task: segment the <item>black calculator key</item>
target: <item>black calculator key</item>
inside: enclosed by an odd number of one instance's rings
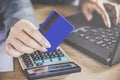
[[[21,56],[23,60],[24,61],[26,66],[28,67],[32,67],[33,65],[32,61],[31,60],[27,54],[25,54]]]
[[[49,56],[48,57],[48,52],[39,52],[39,54],[41,58],[44,63],[48,63],[52,61],[51,60]]]
[[[54,62],[63,61],[67,60],[67,55],[66,57],[60,49],[56,49],[55,51],[51,53],[52,52],[45,52],[35,51],[35,52],[30,54],[26,54],[22,55],[22,57],[24,61],[26,66],[29,67],[34,67],[34,65],[38,66],[42,66],[44,62],[45,63],[49,63]]]
[[[61,52],[63,51],[58,50],[56,53],[57,56],[59,57],[63,57],[65,55]]]
[[[54,52],[57,54],[63,54],[61,50],[59,49]]]
[[[52,53],[50,57],[52,61],[52,62],[56,62],[59,61],[59,58],[55,52],[53,53]]]
[[[54,54],[49,57],[51,58],[55,58],[56,56]]]
[[[56,53],[54,51],[53,53],[49,52],[46,54],[51,58],[55,58],[56,57]]]
[[[58,57],[63,57],[65,55],[61,53],[56,55],[58,55]]]
[[[30,54],[34,62],[37,66],[40,65],[44,64],[43,63],[41,59],[40,58],[37,53],[34,53]]]
[[[35,62],[36,58],[38,59],[37,55],[34,53],[30,54],[30,55]]]
[[[28,59],[30,57],[26,54],[23,54],[22,57],[24,59]]]
[[[47,59],[48,57],[46,53],[47,52],[39,52],[39,57],[40,55],[41,59]]]
[[[33,66],[32,62],[26,62],[26,66],[29,67],[33,67]]]

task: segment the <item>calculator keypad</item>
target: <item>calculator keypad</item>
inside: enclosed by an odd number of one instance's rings
[[[33,67],[33,64],[31,60],[27,54],[25,54],[21,56],[24,62],[27,67]]]
[[[59,49],[56,49],[55,51],[51,53],[52,52],[43,52],[37,51],[33,53],[29,54],[25,54],[21,56],[26,66],[26,67],[31,68],[29,67],[34,67],[34,64],[36,66],[40,66],[44,63],[50,63],[64,61],[68,60],[67,56]]]

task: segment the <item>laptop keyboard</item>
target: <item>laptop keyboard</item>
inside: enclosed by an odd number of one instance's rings
[[[120,28],[119,27],[109,28],[100,28],[94,29],[88,26],[83,26],[85,27],[82,27],[73,31],[73,33],[76,33],[77,31],[78,36],[87,40],[90,42],[95,44],[103,48],[105,48],[109,51],[111,51],[109,52],[113,51],[113,49],[116,43],[119,36],[120,30]]]

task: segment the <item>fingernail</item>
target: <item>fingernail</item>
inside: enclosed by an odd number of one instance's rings
[[[111,28],[109,25],[108,28]]]
[[[110,24],[106,22],[105,21],[105,25],[109,28],[111,28],[111,24]]]
[[[45,42],[45,47],[48,48],[52,47],[51,46],[49,42],[47,42],[46,44]]]
[[[117,18],[115,24],[117,25],[118,24],[118,20]]]
[[[88,19],[86,20],[90,21],[92,18],[92,16],[90,16],[86,18]]]
[[[108,28],[111,28],[110,24],[109,26],[108,24]]]
[[[47,49],[43,47],[42,46],[42,51],[45,52],[47,51]]]

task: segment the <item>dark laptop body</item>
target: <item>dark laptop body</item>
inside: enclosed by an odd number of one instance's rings
[[[89,23],[86,19],[82,13],[79,13],[77,14],[66,18],[75,26],[75,29],[69,37],[68,35],[68,38],[64,41],[67,43],[70,45],[71,45],[81,51],[89,55],[99,61],[107,65],[111,66],[120,62],[120,37],[119,33],[118,32],[120,32],[120,28],[119,28],[120,26],[116,26],[112,24],[112,28],[109,29],[106,27],[105,26],[102,19],[101,19],[100,15],[99,15],[95,13],[94,14],[94,18]],[[90,31],[99,30],[107,31],[106,30],[109,32],[116,29],[117,27],[117,31],[113,31],[116,33],[118,33],[117,36],[116,34],[114,35],[118,38],[115,38],[114,43],[114,47],[112,44],[112,48],[109,49],[111,50],[105,49],[110,47],[104,45],[108,44],[107,39],[106,40],[105,38],[106,42],[103,40],[101,40],[102,44],[101,45],[99,40],[99,42],[94,42],[89,40],[89,38],[91,38],[91,36],[95,37]],[[82,37],[80,36],[84,36],[81,34],[83,34],[82,32],[83,30],[84,34],[88,34],[86,33],[89,32],[90,35],[91,33],[90,37],[88,36]],[[84,30],[86,29],[83,28],[85,27],[89,28],[89,31]],[[114,36],[111,36],[111,38],[114,38]],[[110,35],[110,33],[107,34]],[[103,37],[105,36],[103,35],[102,35]],[[100,44],[98,45],[97,43],[98,43]],[[103,46],[105,47],[100,47]],[[111,39],[110,41],[112,41]],[[100,35],[101,37],[101,34]],[[98,37],[99,39],[99,36]],[[109,43],[110,45],[110,42]],[[106,44],[103,44],[104,43]]]

